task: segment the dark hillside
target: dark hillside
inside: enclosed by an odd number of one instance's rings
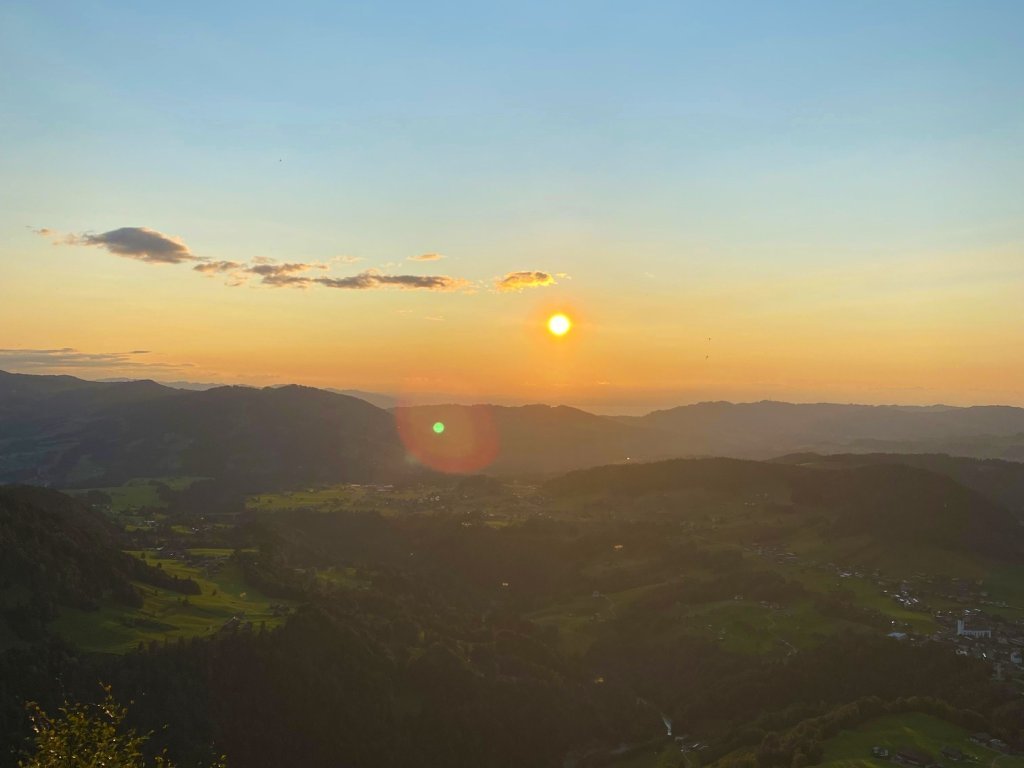
[[[696,488],[707,490],[734,492],[771,485],[786,484],[806,471],[802,469],[736,459],[715,458],[711,459],[680,459],[660,462],[598,467],[572,472],[549,482],[545,487],[552,493],[559,495],[614,494],[621,495],[638,495]]]
[[[925,547],[964,552],[1006,560],[1019,557],[1024,541],[1020,524],[1005,508],[946,476],[923,469],[897,464],[822,467],[725,459],[698,459],[620,466],[607,466],[572,472],[545,485],[548,492],[562,498],[598,496],[635,500],[653,496],[699,490],[748,504],[752,498],[770,499],[804,518],[804,526],[827,524],[819,533],[825,541],[855,537],[868,537],[879,547],[896,551],[903,547]]]
[[[108,481],[166,474],[192,474],[247,481],[255,486],[324,481],[366,481],[399,470],[402,454],[390,415],[359,399],[304,387],[262,388],[225,387],[190,393],[158,403],[137,404],[107,413],[100,426],[82,435],[81,442],[67,453],[62,463],[66,467],[85,458],[106,469]]]
[[[290,483],[303,484],[324,481],[365,481],[402,474],[407,469],[391,415],[359,399],[304,387],[265,388],[220,387],[204,391],[176,391],[151,382],[97,383],[62,377],[21,377],[5,374],[6,390],[0,385],[0,480],[75,487],[118,484],[132,478],[177,475],[205,476],[257,488]],[[41,380],[41,390],[31,389]]]
[[[111,597],[125,604],[135,605],[142,602],[131,581],[144,581],[185,593],[194,592],[194,584],[186,581],[176,582],[159,571],[120,551],[113,527],[104,519],[67,496],[54,491],[26,486],[0,486],[0,639],[34,639],[41,636],[45,622],[52,618],[58,605],[87,609],[96,608],[102,598]]]
[[[974,490],[1000,505],[1005,507],[1019,518],[1024,518],[1024,463],[994,459],[978,459],[938,454],[914,454],[868,453],[864,454],[793,454],[774,460],[781,463],[828,468],[855,467],[882,464],[895,464],[916,467],[947,476],[964,486]]]
[[[396,408],[399,421],[429,424],[438,421],[455,424],[465,424],[478,433],[478,439],[494,451],[493,463],[475,469],[501,473],[530,472],[561,472],[599,464],[624,462],[631,457],[661,458],[673,455],[662,433],[565,406],[530,405],[515,407],[484,405],[440,405]]]
[[[1021,529],[1016,520],[1004,508],[949,478],[921,469],[894,464],[859,467],[837,471],[814,471],[801,475],[793,488],[794,503],[839,511],[833,532],[839,535],[862,535],[898,544],[930,544],[941,548],[962,549],[988,556],[1006,559],[1020,553]]]

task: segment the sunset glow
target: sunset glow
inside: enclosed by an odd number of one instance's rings
[[[1024,23],[1018,10],[980,14],[946,5],[942,14],[892,10],[883,36],[858,5],[822,4],[800,22],[810,29],[847,31],[826,50],[788,15],[751,2],[743,15],[710,4],[696,26],[683,6],[630,15],[608,8],[438,9],[413,6],[398,24],[381,8],[357,19],[329,3],[316,23],[298,12],[270,22],[254,10],[248,36],[227,54],[215,41],[229,16],[213,6],[193,18],[173,5],[140,36],[130,14],[76,11],[57,24],[39,5],[19,4],[0,27],[5,70],[22,73],[4,92],[10,145],[1,175],[9,190],[0,212],[0,371],[264,386],[291,383],[451,402],[557,402],[610,411],[719,399],[1024,405],[1024,357],[1004,352],[1024,348],[1019,306],[1024,274],[1024,166],[1020,149],[1019,46],[1007,37]],[[53,48],[64,63],[41,67],[39,51]],[[271,56],[256,42],[264,36],[281,44]]]

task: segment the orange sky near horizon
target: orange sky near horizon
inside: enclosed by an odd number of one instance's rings
[[[55,286],[46,272],[26,271],[0,305],[1,346],[8,350],[72,348],[84,353],[115,353],[144,349],[149,353],[110,366],[9,365],[0,356],[0,368],[25,372],[62,372],[92,379],[117,376],[262,385],[288,383],[389,392],[413,399],[424,394],[449,394],[462,400],[567,403],[603,410],[661,407],[707,399],[821,401],[924,404],[1024,403],[1024,357],[1009,351],[1024,348],[1024,330],[1012,310],[1017,286],[1004,276],[1016,266],[1004,253],[968,261],[911,260],[737,278],[705,270],[701,279],[677,289],[651,278],[619,291],[605,273],[562,278],[556,285],[502,294],[482,283],[468,292],[355,291],[346,293],[254,286],[231,288],[216,280],[199,278],[176,265],[147,265],[88,249],[55,247],[37,239],[25,241],[37,261],[48,260],[65,275],[81,269],[81,279]],[[555,311],[567,312],[575,326],[565,338],[551,337],[544,324]]]

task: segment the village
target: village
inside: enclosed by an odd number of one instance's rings
[[[806,560],[796,553],[768,545],[756,544],[746,550],[777,565],[829,576],[835,586],[856,582],[869,584],[901,613],[912,612],[931,619],[936,628],[930,632],[915,631],[913,623],[891,617],[887,636],[900,642],[935,642],[949,645],[953,653],[982,660],[991,665],[993,678],[998,681],[1012,681],[1024,688],[1024,619],[1006,616],[1020,614],[1022,608],[993,598],[981,580],[941,577],[920,573],[908,578],[889,577],[878,569],[869,571],[857,567]]]

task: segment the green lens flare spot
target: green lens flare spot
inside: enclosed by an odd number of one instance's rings
[[[439,435],[445,432],[445,426],[443,422],[438,421],[434,423],[432,428],[434,433]]]

